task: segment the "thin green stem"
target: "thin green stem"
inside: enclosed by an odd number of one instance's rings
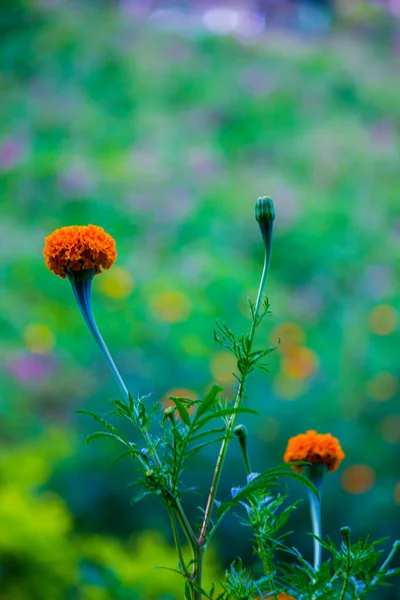
[[[226,430],[226,436],[221,445],[215,468],[206,506],[205,513],[198,542],[201,547],[205,546],[208,531],[216,496],[229,443],[236,422],[237,414],[235,413],[229,418]],[[251,352],[263,297],[266,282],[269,268],[271,253],[266,252],[263,270],[260,283],[249,336],[249,353]],[[240,381],[237,392],[234,405],[234,409],[238,409],[241,405],[245,389],[248,373],[244,372]]]
[[[166,506],[170,519],[171,525],[175,546],[177,550],[178,555],[181,567],[186,577],[189,578],[190,576],[189,572],[187,569],[183,554],[175,517],[175,514],[172,508],[166,502]]]
[[[344,577],[343,587],[342,588],[339,600],[344,600],[345,596],[349,581],[349,574],[348,570],[347,570]]]

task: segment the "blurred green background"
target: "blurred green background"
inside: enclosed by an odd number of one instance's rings
[[[180,578],[153,565],[175,566],[167,520],[157,499],[130,507],[132,466],[128,461],[109,467],[119,448],[105,441],[84,448],[85,434],[95,430],[94,423],[73,411],[84,408],[106,414],[118,391],[80,316],[69,285],[46,270],[42,258],[43,239],[54,229],[68,224],[101,224],[117,241],[118,259],[113,269],[93,281],[93,305],[99,327],[133,395],[152,393],[155,402],[171,394],[200,396],[213,381],[224,385],[227,397],[233,396],[233,359],[213,342],[214,319],[221,318],[239,334],[248,331],[247,297],[255,298],[263,259],[262,240],[253,216],[255,198],[266,193],[274,198],[277,213],[272,268],[267,288],[273,315],[258,335],[260,346],[283,340],[279,351],[270,356],[271,374],[258,373],[250,383],[248,404],[261,414],[244,420],[249,429],[252,465],[257,472],[281,463],[288,437],[312,428],[338,436],[347,456],[339,471],[327,476],[323,509],[325,533],[339,541],[338,528],[349,523],[355,536],[400,537],[399,288],[400,260],[400,4],[376,5],[342,0],[341,4],[257,3],[220,7],[213,3],[17,1],[0,3],[0,242],[1,246],[0,343],[0,600],[164,600],[182,597]],[[217,575],[239,554],[251,565],[254,561],[246,532],[232,516],[224,524],[212,549],[207,578]],[[232,443],[219,495],[221,500],[246,479],[238,449]],[[291,522],[292,542],[310,559],[311,544],[307,504],[301,504]],[[190,481],[205,494],[216,458],[215,446],[193,460]],[[184,501],[193,519],[206,501],[190,495]],[[399,590],[380,591],[379,599],[400,599]],[[305,494],[297,484],[287,488],[293,501]]]

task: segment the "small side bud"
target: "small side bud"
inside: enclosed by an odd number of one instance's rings
[[[150,469],[145,472],[145,476],[148,478],[152,478],[154,475],[154,471],[151,469]]]
[[[166,408],[165,408],[163,412],[163,418],[162,422],[163,426],[165,422],[168,418],[174,428],[176,425],[175,414],[175,408],[174,406],[170,406]]]
[[[233,431],[234,435],[238,438],[239,443],[245,463],[247,474],[251,474],[251,467],[248,455],[247,446],[247,438],[248,434],[245,425],[240,424],[235,427]]]
[[[235,427],[233,433],[240,439],[246,438],[248,434],[247,429],[244,425],[240,424]]]

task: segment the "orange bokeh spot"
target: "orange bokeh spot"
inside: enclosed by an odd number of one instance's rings
[[[367,465],[360,464],[351,466],[344,470],[342,474],[341,481],[342,488],[347,492],[351,494],[362,494],[372,488],[375,483],[376,478],[374,470]]]
[[[285,353],[282,359],[282,371],[288,376],[294,379],[305,379],[312,375],[318,369],[318,357],[311,349],[304,347],[293,347]]]
[[[368,317],[368,321],[371,331],[377,335],[383,336],[391,334],[396,330],[398,323],[398,313],[394,307],[386,304],[382,304],[371,310]]]
[[[388,415],[380,421],[379,426],[379,430],[384,440],[390,443],[400,443],[400,415]]]
[[[277,350],[283,354],[294,347],[305,345],[305,332],[300,326],[294,323],[286,322],[288,323],[283,323],[274,328],[270,336],[270,343],[274,345],[277,343],[278,339],[280,339],[280,344]]]
[[[187,398],[191,400],[195,400],[197,398],[197,394],[193,390],[185,388],[173,388],[166,393],[163,398],[162,403],[163,409],[167,408],[171,406],[175,406],[175,403],[171,400],[171,396],[179,398]],[[193,407],[188,408],[189,415],[193,413],[195,409],[194,405]],[[175,412],[175,417],[180,418],[176,410]]]
[[[390,399],[394,396],[396,392],[398,387],[398,383],[396,377],[388,372],[383,371],[377,373],[371,380],[366,383],[367,391],[370,397],[377,401],[386,401]]]
[[[400,504],[400,480],[395,487],[394,494],[394,498],[396,503]]]

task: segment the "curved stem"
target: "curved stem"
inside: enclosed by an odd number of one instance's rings
[[[129,401],[129,392],[103,339],[94,318],[91,305],[91,282],[95,272],[86,272],[82,271],[78,273],[68,274],[69,279],[78,305],[85,322],[96,343],[100,349],[120,389],[126,401]],[[161,464],[156,450],[149,434],[140,427],[138,427],[139,431],[148,447],[155,463],[159,468]],[[138,416],[138,410],[135,404],[134,407],[135,415]]]
[[[217,492],[230,439],[236,422],[237,414],[232,414],[228,421],[226,432],[226,436],[221,445],[215,468],[206,506],[205,513],[198,542],[201,547],[205,546],[207,534],[210,522]],[[270,263],[271,253],[266,251],[262,275],[260,283],[249,336],[249,353],[251,352],[257,325]],[[235,400],[234,409],[238,409],[241,405],[247,380],[247,373],[244,373],[240,381]]]

